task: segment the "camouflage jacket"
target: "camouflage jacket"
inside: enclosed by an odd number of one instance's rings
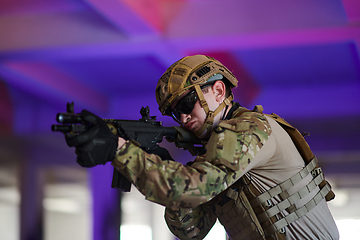
[[[207,145],[207,154],[196,157],[191,167],[177,162],[164,160],[156,155],[147,153],[141,149],[133,141],[128,141],[117,151],[113,166],[132,182],[147,200],[166,206],[165,218],[170,229],[179,239],[201,239],[205,236],[216,221],[216,217],[212,211],[205,203],[211,200],[242,176],[247,166],[268,139],[271,133],[270,125],[263,114],[255,112],[246,112],[237,117],[235,117],[243,107],[233,112],[232,119],[221,121],[212,134]]]

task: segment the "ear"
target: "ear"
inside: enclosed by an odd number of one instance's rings
[[[226,92],[226,87],[223,81],[217,81],[213,84],[212,88],[214,95],[216,101],[220,103],[223,101],[224,101]]]

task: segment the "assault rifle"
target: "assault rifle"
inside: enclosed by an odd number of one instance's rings
[[[163,127],[161,121],[156,121],[156,116],[149,116],[149,107],[142,107],[140,111],[141,116],[140,120],[103,119],[108,125],[110,129],[114,134],[127,140],[131,139],[137,141],[143,150],[147,151],[152,148],[162,141],[164,136],[170,142],[175,142],[176,147],[188,150],[193,156],[201,154],[204,150],[202,142],[192,133],[181,127]],[[55,120],[62,125],[52,125],[51,130],[57,132],[61,132],[65,134],[79,134],[88,130],[91,126],[83,121],[79,113],[74,113],[74,103],[67,103],[67,112],[58,113]],[[114,172],[112,182],[112,188],[115,188],[125,192],[129,192],[131,188],[131,183],[114,168]]]

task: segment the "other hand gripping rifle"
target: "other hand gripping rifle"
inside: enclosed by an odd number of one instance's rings
[[[156,121],[156,116],[149,116],[149,107],[142,107],[140,113],[142,118],[138,120],[103,119],[108,125],[110,129],[114,134],[127,140],[131,139],[137,141],[140,145],[142,149],[146,151],[155,146],[162,141],[164,136],[170,142],[175,142],[176,147],[188,150],[193,156],[202,154],[204,148],[202,142],[192,133],[181,127],[163,127],[161,121]],[[67,112],[57,114],[56,121],[62,125],[52,125],[51,129],[54,131],[61,132],[65,134],[79,134],[87,131],[91,126],[83,121],[79,113],[77,114],[74,113],[74,103],[67,103]],[[129,192],[131,188],[131,183],[114,168],[114,172],[112,182],[112,187],[121,190],[125,192]]]

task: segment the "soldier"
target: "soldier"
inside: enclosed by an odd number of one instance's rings
[[[134,140],[127,141],[112,134],[106,125],[100,118],[85,110],[81,113],[83,118],[94,126],[89,131],[74,137],[67,137],[68,146],[76,146],[77,160],[81,166],[90,167],[112,161],[112,165],[122,174],[131,181],[148,200],[166,206],[165,217],[169,230],[180,239],[203,239],[218,219],[225,229],[230,239],[339,239],[337,228],[326,202],[334,197],[332,192],[317,164],[315,157],[299,132],[277,115],[263,115],[261,106],[257,106],[253,111],[247,110],[234,101],[231,89],[237,86],[237,79],[228,69],[215,59],[200,54],[180,59],[167,69],[158,82],[156,89],[156,97],[161,113],[169,116],[206,143],[206,153],[185,165],[174,161],[169,161],[171,157],[158,152],[158,155],[148,153],[142,150]]]

